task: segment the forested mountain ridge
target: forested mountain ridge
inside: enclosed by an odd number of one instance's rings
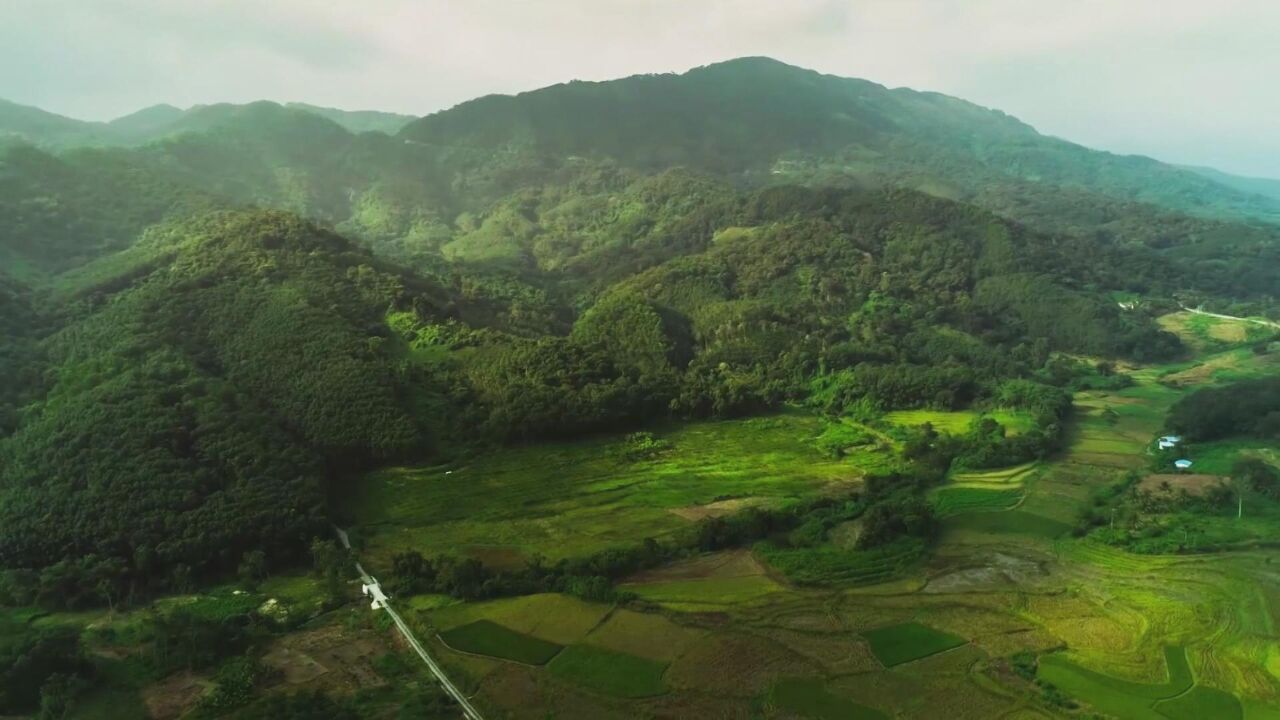
[[[90,597],[105,572],[112,592],[181,586],[184,578],[216,577],[255,547],[288,563],[330,516],[324,494],[361,469],[396,459],[440,458],[490,445],[637,428],[660,419],[741,416],[794,400],[835,412],[980,405],[1007,394],[1007,382],[1064,384],[1064,354],[1149,360],[1176,356],[1180,344],[1156,326],[1151,309],[1184,297],[1271,311],[1280,281],[1280,227],[1256,220],[1267,205],[1152,162],[1099,154],[1041,136],[1012,118],[949,98],[822,76],[761,58],[672,75],[560,86],[512,98],[485,98],[411,124],[398,135],[353,132],[315,112],[266,102],[182,112],[159,107],[129,120],[133,127],[182,124],[184,131],[135,148],[0,149],[1,358],[5,375],[30,379],[21,393],[0,394],[0,565],[37,570],[37,582],[72,599]],[[1114,293],[1143,297],[1138,307],[1120,308]],[[1044,452],[1053,432],[1028,443]],[[1176,212],[1180,203],[1212,218]]]
[[[0,99],[0,142],[22,142],[50,149],[66,149],[80,147],[138,146],[187,132],[207,130],[246,110],[265,103],[281,107],[278,103],[263,101],[244,104],[221,103],[193,106],[184,110],[168,104],[153,105],[106,122],[80,120]],[[351,111],[300,103],[287,103],[283,107],[327,119],[352,133],[376,132],[393,135],[414,118],[410,116],[376,111]]]
[[[152,234],[150,241],[167,246],[165,259],[122,287],[104,287],[95,301],[66,307],[63,326],[40,343],[47,362],[44,399],[22,409],[20,427],[0,449],[0,508],[6,529],[0,538],[0,562],[9,567],[45,567],[67,558],[114,564],[113,583],[166,583],[170,571],[203,573],[225,565],[255,546],[290,555],[321,529],[325,480],[364,459],[417,453],[428,442],[406,407],[403,383],[381,346],[387,335],[381,316],[391,307],[417,308],[428,316],[445,295],[425,281],[375,269],[376,261],[338,237],[290,216],[271,213],[219,214],[183,221]],[[74,587],[83,574],[66,571],[69,599],[91,589]]]
[[[1138,200],[1190,213],[1280,219],[1280,203],[1147,158],[1095,151],[1041,134],[1011,116],[938,93],[886,88],[868,81],[820,74],[765,58],[744,58],[698,68],[679,75],[646,75],[602,82],[573,82],[511,96],[487,96],[406,125],[399,136],[416,142],[528,151],[549,155],[606,156],[630,166],[652,169],[677,165],[745,175],[759,182],[810,180],[907,185],[945,196],[969,199],[977,182],[1083,189],[1116,200]]]

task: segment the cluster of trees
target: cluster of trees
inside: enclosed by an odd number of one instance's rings
[[[1171,408],[1167,420],[1168,427],[1193,442],[1219,439],[1236,435],[1246,435],[1270,439],[1280,438],[1280,378],[1264,378],[1237,382],[1222,387],[1201,389],[1181,399]]]
[[[37,714],[42,719],[61,718],[66,707],[94,681],[94,668],[82,650],[79,634],[70,628],[38,629],[5,625],[5,637],[0,644],[0,712],[7,714]]]

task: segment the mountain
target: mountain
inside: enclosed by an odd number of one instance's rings
[[[1234,188],[1242,192],[1264,196],[1276,200],[1280,200],[1280,179],[1249,177],[1230,174],[1209,167],[1197,166],[1182,166],[1187,170],[1202,175],[1219,184]]]
[[[329,119],[354,133],[377,132],[393,135],[400,131],[405,125],[414,120],[415,116],[376,111],[353,111],[317,106],[304,103],[292,102],[286,103],[286,107],[302,110]]]
[[[16,141],[53,149],[85,147],[137,146],[186,132],[202,132],[234,119],[240,113],[253,113],[255,108],[265,104],[282,106],[264,101],[245,104],[229,104],[198,105],[186,110],[165,104],[151,106],[107,122],[82,121],[47,112],[37,108],[0,100],[0,141]],[[375,132],[395,134],[413,117],[374,111],[348,111],[297,103],[288,103],[289,110],[324,118],[354,133]]]
[[[185,114],[183,110],[168,104],[158,104],[137,111],[110,121],[107,125],[111,132],[122,140],[135,144],[140,144],[168,132],[168,128]]]
[[[172,570],[179,563],[201,572],[262,543],[290,552],[318,532],[325,482],[342,468],[419,451],[430,442],[406,405],[416,394],[393,367],[383,314],[398,307],[431,316],[447,295],[427,281],[379,268],[379,263],[338,236],[282,213],[210,213],[155,228],[131,263],[113,262],[114,271],[81,285],[78,296],[85,299],[40,346],[50,368],[58,369],[34,406],[26,408],[12,440],[0,448],[0,510],[6,530],[0,534],[0,565],[43,567],[65,557],[147,557],[148,568]]]
[[[90,145],[100,143],[107,134],[103,124],[82,121],[47,112],[37,108],[0,100],[0,140],[19,141],[48,146]]]
[[[434,145],[499,149],[550,156],[609,157],[631,167],[649,170],[677,165],[740,176],[757,182],[836,181],[910,186],[955,199],[981,199],[975,188],[991,186],[1083,190],[1116,200],[1148,202],[1175,210],[1215,216],[1245,216],[1280,220],[1280,202],[1248,194],[1185,170],[1146,158],[1100,152],[1041,134],[1013,117],[937,93],[887,88],[868,81],[824,75],[766,58],[745,58],[698,68],[680,75],[645,75],[604,82],[571,82],[513,96],[487,96],[415,121],[400,131],[403,139]]]

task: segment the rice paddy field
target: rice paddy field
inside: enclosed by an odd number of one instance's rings
[[[1146,473],[1151,441],[1161,430],[1168,407],[1193,388],[1276,371],[1271,358],[1237,350],[1228,344],[1191,362],[1135,369],[1133,388],[1079,393],[1065,451],[1040,463],[952,476],[930,496],[943,519],[939,540],[930,548],[899,548],[875,559],[838,540],[816,548],[757,547],[696,556],[635,575],[619,586],[638,599],[616,607],[552,595],[442,606],[427,601],[411,618],[453,674],[494,718],[818,718],[1024,720],[1062,718],[1280,720],[1280,552],[1267,544],[1243,544],[1231,552],[1144,556],[1073,535],[1070,528],[1091,494],[1136,469]],[[402,469],[380,476],[384,485],[359,502],[367,546],[383,558],[392,548],[502,545],[523,553],[566,545],[560,554],[605,546],[612,540],[667,531],[721,509],[850,487],[867,470],[892,459],[874,444],[837,459],[812,447],[824,430],[820,420],[790,413],[760,421],[692,425],[660,434],[672,444],[667,454],[637,463],[620,459],[609,438],[578,446],[513,451],[459,468]],[[542,642],[560,649],[542,664],[511,659],[509,648],[455,650],[458,635],[496,632],[484,623],[500,626],[516,649]],[[1262,443],[1224,443],[1192,449],[1207,473],[1249,454],[1272,460],[1277,449]],[[507,514],[442,475],[446,470],[498,477],[482,493],[519,503]],[[967,427],[973,416],[926,418],[938,427]],[[909,426],[924,415],[898,415],[893,422]],[[1251,533],[1280,522],[1263,518]]]

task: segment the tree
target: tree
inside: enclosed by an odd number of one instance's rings
[[[313,560],[313,573],[322,580],[328,602],[337,604],[342,599],[344,587],[344,578],[347,574],[349,565],[347,553],[337,545],[336,541],[317,538],[312,541],[310,548]]]
[[[255,589],[257,585],[266,575],[266,556],[262,550],[253,550],[245,552],[238,567],[238,575],[241,583],[250,589]]]
[[[1232,476],[1242,487],[1274,499],[1280,498],[1280,473],[1277,469],[1259,458],[1242,458],[1234,463],[1232,469]]]

